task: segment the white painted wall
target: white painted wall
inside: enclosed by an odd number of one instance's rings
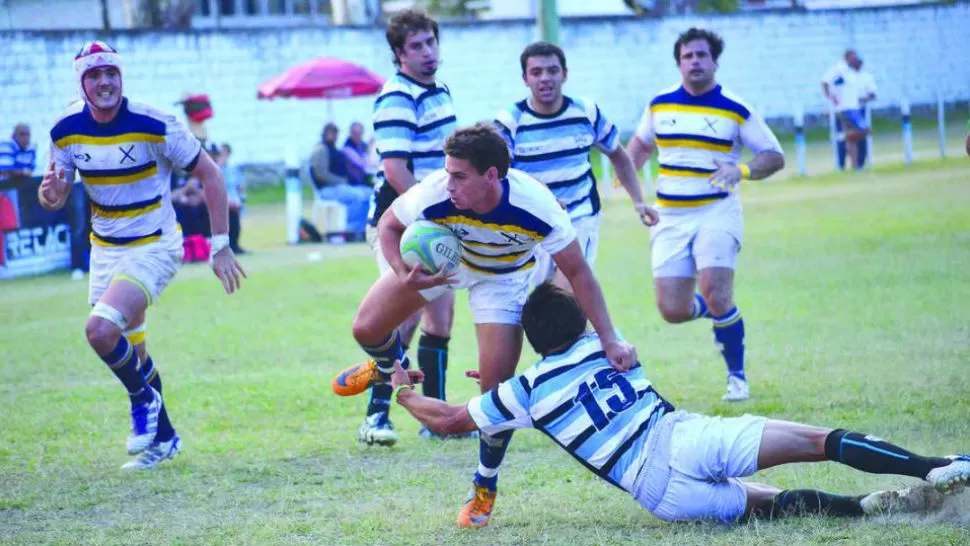
[[[631,131],[651,94],[678,81],[671,48],[678,33],[694,25],[716,29],[728,43],[721,62],[718,79],[768,116],[789,116],[800,102],[810,114],[826,110],[818,82],[827,68],[838,60],[846,47],[856,47],[877,79],[881,104],[895,104],[905,96],[917,104],[935,102],[938,92],[947,100],[967,100],[970,92],[970,4],[942,7],[807,13],[799,14],[779,13],[641,20],[624,18],[564,22],[560,31],[570,70],[566,93],[592,98],[625,131]],[[125,92],[135,99],[169,109],[184,92],[207,92],[213,100],[215,115],[208,128],[214,140],[232,142],[240,161],[277,161],[292,153],[307,154],[329,116],[326,104],[319,101],[257,101],[255,92],[259,84],[290,66],[323,54],[351,59],[385,76],[393,71],[381,28],[293,28],[175,33],[117,33],[108,39],[125,57]],[[525,96],[517,59],[521,49],[536,37],[535,25],[526,21],[443,26],[441,36],[443,63],[439,77],[451,87],[461,124],[491,118],[498,109]],[[33,33],[0,33],[0,84],[0,135],[5,135],[17,121],[29,122],[40,140],[76,91],[70,63],[82,42],[98,37],[92,32]],[[334,102],[334,120],[344,129],[353,120],[369,121],[372,98]]]

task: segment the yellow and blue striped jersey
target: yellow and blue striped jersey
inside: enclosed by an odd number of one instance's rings
[[[611,367],[598,336],[594,333],[584,336],[563,352],[547,356],[521,374],[505,381],[495,388],[468,402],[468,413],[481,431],[491,435],[511,429],[533,427],[543,432],[591,471],[610,483],[627,491],[632,491],[634,481],[647,459],[646,442],[653,428],[664,415],[673,411],[674,407],[655,392],[639,364],[625,372],[618,372]]]
[[[174,117],[141,103],[131,102],[124,98],[119,112],[111,122],[104,124],[96,122],[83,102],[75,103],[50,131],[52,143],[51,155],[58,171],[63,168],[72,182],[76,170],[90,199],[92,216],[92,241],[102,246],[132,246],[159,240],[163,235],[177,232],[177,224],[171,202],[171,177],[173,168],[194,169],[201,152],[201,143]]]
[[[375,145],[381,159],[394,158],[405,159],[416,180],[420,181],[430,173],[444,166],[445,156],[443,149],[445,140],[456,128],[457,122],[449,89],[444,83],[423,84],[400,72],[388,79],[375,102],[372,120],[375,134]],[[398,192],[387,182],[382,166],[375,178],[375,190],[369,212],[370,224],[375,226],[383,213],[398,196]]]
[[[605,117],[593,101],[563,97],[563,105],[557,113],[546,115],[534,111],[525,99],[498,113],[495,122],[509,147],[513,167],[523,171],[548,186],[558,200],[564,204],[573,221],[598,214],[601,206],[589,154],[594,146],[604,153],[612,153],[619,145],[618,131],[614,124]]]
[[[462,267],[470,278],[488,279],[526,276],[535,264],[535,249],[539,245],[552,256],[576,239],[576,233],[567,214],[559,205],[547,187],[520,171],[510,169],[506,178],[502,179],[503,197],[496,208],[482,215],[470,210],[458,209],[451,200],[447,188],[449,173],[443,169],[433,173],[396,200],[392,206],[395,216],[406,226],[417,220],[428,220],[449,227],[460,239],[462,246]]]
[[[679,85],[655,96],[645,110],[635,134],[646,144],[653,144],[658,151],[659,175],[657,182],[657,200],[659,205],[666,207],[697,207],[728,197],[730,193],[714,190],[707,178],[716,171],[715,160],[725,163],[737,164],[740,160],[742,147],[746,146],[755,154],[767,151],[783,153],[780,143],[761,117],[735,95],[719,85],[703,95],[693,96]]]

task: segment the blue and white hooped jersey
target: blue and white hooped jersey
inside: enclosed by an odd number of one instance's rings
[[[729,197],[731,193],[715,190],[707,178],[716,171],[715,161],[736,164],[740,161],[743,145],[756,154],[768,151],[783,153],[780,143],[761,117],[734,94],[718,85],[710,91],[700,96],[691,95],[679,85],[655,96],[645,110],[635,134],[643,143],[655,145],[658,151],[659,175],[657,182],[657,204],[663,207],[690,208],[705,205]]]
[[[443,169],[433,173],[396,200],[392,206],[395,216],[406,226],[417,220],[428,220],[449,227],[459,237],[462,247],[462,264],[471,278],[488,279],[525,277],[536,262],[535,249],[540,245],[550,256],[558,253],[576,239],[576,233],[567,214],[558,204],[548,188],[520,171],[510,169],[506,178],[501,181],[503,189],[502,200],[496,208],[484,214],[478,214],[473,211],[458,209],[451,200],[447,188],[449,173]]]
[[[111,122],[104,124],[96,123],[83,101],[76,102],[50,131],[52,143],[51,155],[58,171],[63,168],[72,182],[76,168],[91,202],[92,222],[91,241],[101,246],[134,246],[158,240],[164,235],[179,231],[171,201],[171,177],[173,168],[193,170],[201,153],[201,143],[174,117],[141,103],[130,102],[124,97],[120,110]]]
[[[514,377],[467,403],[469,414],[482,432],[492,434],[512,429],[534,427],[547,435],[590,470],[607,481],[627,491],[631,491],[635,480],[647,457],[645,447],[649,434],[662,416],[673,411],[674,407],[656,392],[638,364],[632,369],[621,373],[610,367],[598,335],[589,333],[563,352],[546,357],[520,375]]]
[[[590,151],[594,146],[608,155],[619,147],[618,130],[601,112],[594,102],[564,96],[562,108],[554,114],[546,115],[535,112],[525,99],[498,113],[495,121],[509,147],[512,158],[512,167],[521,170],[548,186],[558,200],[564,203],[572,220],[599,214],[601,206],[590,158]]]
[[[443,150],[445,140],[456,128],[457,122],[449,89],[443,83],[423,84],[399,72],[387,80],[376,100],[372,119],[376,146],[380,159],[395,158],[405,159],[416,180],[420,181],[434,171],[444,167],[445,155]],[[375,178],[375,192],[372,198],[369,214],[370,223],[375,226],[383,213],[398,196],[398,192],[388,183],[381,167]]]
[[[36,170],[36,150],[33,146],[22,150],[16,141],[12,140],[10,141],[0,141],[0,173],[14,170],[21,171],[28,170],[32,172]]]

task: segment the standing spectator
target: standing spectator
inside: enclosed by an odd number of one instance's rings
[[[354,122],[350,127],[350,135],[344,144],[342,151],[345,157],[347,170],[348,182],[353,186],[371,186],[368,179],[367,160],[368,145],[363,139],[363,135],[364,129],[362,124],[358,122]]]
[[[347,208],[347,231],[356,235],[364,234],[370,198],[372,191],[369,187],[351,186],[348,182],[348,170],[344,154],[336,147],[338,128],[332,123],[328,123],[324,128],[322,141],[314,149],[310,163],[310,175],[320,199],[337,201]]]
[[[845,132],[846,153],[852,164],[857,168],[861,168],[860,156],[858,147],[858,143],[866,137],[870,131],[861,107],[860,98],[863,94],[863,83],[859,73],[862,61],[854,50],[847,50],[842,60],[829,69],[823,77],[821,84],[823,93],[835,109],[838,120]]]
[[[869,103],[876,100],[876,93],[877,89],[874,78],[871,73],[862,69],[862,59],[858,58],[859,63],[858,76],[858,86],[860,94],[860,109],[863,119],[867,119],[866,117]],[[836,117],[836,129],[838,137],[837,147],[839,169],[845,169],[846,147],[843,125],[840,120]],[[867,160],[868,148],[868,140],[864,138],[858,141],[857,146],[859,153],[857,168],[861,168],[865,166]]]
[[[229,231],[230,247],[234,254],[240,255],[248,253],[239,245],[239,239],[241,232],[241,217],[245,212],[245,194],[244,181],[241,170],[237,166],[228,164],[232,153],[231,145],[224,143],[221,147],[219,153],[215,158],[222,171],[227,193],[229,210]]]
[[[28,177],[32,175],[36,166],[36,150],[30,143],[31,133],[29,126],[24,123],[19,123],[14,128],[11,140],[6,142],[0,142],[0,179],[18,177]]]

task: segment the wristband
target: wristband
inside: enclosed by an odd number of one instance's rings
[[[750,179],[751,175],[751,171],[749,166],[746,164],[741,163],[743,164],[739,164],[739,168],[741,172],[743,180],[744,179]]]
[[[399,394],[403,388],[404,389],[413,390],[413,386],[409,385],[402,385],[404,384],[400,385],[394,390],[393,395],[393,397],[397,402]]]
[[[229,236],[226,234],[220,234],[211,236],[210,246],[211,244],[210,253],[210,260],[219,252],[226,248],[230,246]]]

